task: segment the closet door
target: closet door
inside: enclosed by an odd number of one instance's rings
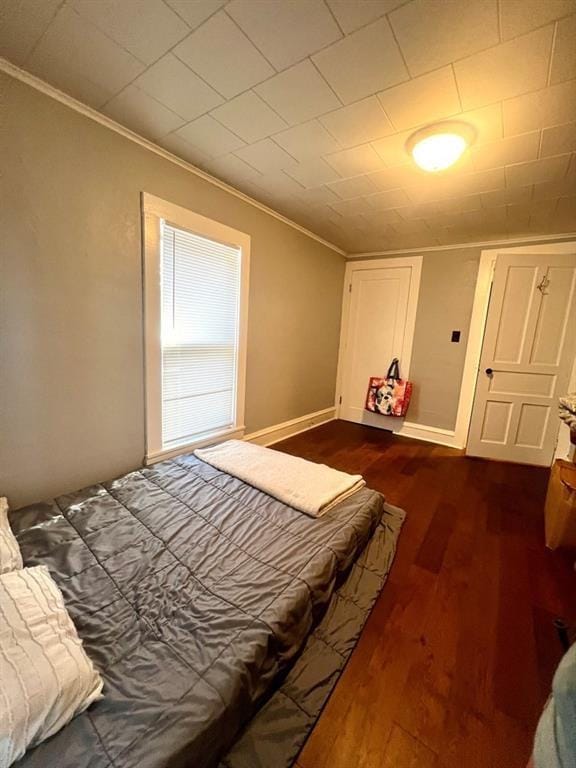
[[[396,266],[393,258],[381,265],[369,269],[370,262],[363,268],[353,268],[348,283],[348,311],[345,315],[344,343],[341,362],[341,387],[340,418],[391,430],[401,426],[402,420],[371,413],[363,409],[370,376],[385,376],[392,358],[399,357],[401,376],[407,377],[418,288],[413,266]]]
[[[467,449],[469,455],[494,459],[549,466],[552,462],[559,425],[557,410],[557,398],[565,393],[574,359],[576,336],[576,255],[543,255],[499,255],[497,259],[478,375]]]

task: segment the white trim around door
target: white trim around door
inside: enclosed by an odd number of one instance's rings
[[[405,329],[405,338],[402,353],[402,374],[405,379],[409,377],[411,359],[422,267],[422,256],[359,260],[347,262],[343,290],[342,315],[336,389],[336,418],[340,418],[340,408],[343,384],[345,358],[350,311],[351,289],[353,273],[365,270],[374,270],[380,268],[400,268],[407,267],[411,269],[410,284]],[[408,433],[410,427],[415,427],[419,425],[411,425],[400,419],[393,421],[391,417],[379,417],[383,419],[390,419],[390,425],[395,433],[402,435],[405,426]]]

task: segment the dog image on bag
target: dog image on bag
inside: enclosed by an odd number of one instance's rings
[[[380,413],[386,414],[390,414],[392,410],[392,404],[393,396],[386,383],[377,389],[375,399],[377,408]]]

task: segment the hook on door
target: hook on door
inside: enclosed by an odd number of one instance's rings
[[[543,294],[541,295],[547,295],[547,293],[546,288],[550,285],[550,281],[547,275],[545,274],[542,279],[540,283],[537,285],[537,289]]]

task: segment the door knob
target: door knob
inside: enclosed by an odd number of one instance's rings
[[[485,373],[489,376],[493,375],[493,369],[491,368],[486,368],[485,371]]]

